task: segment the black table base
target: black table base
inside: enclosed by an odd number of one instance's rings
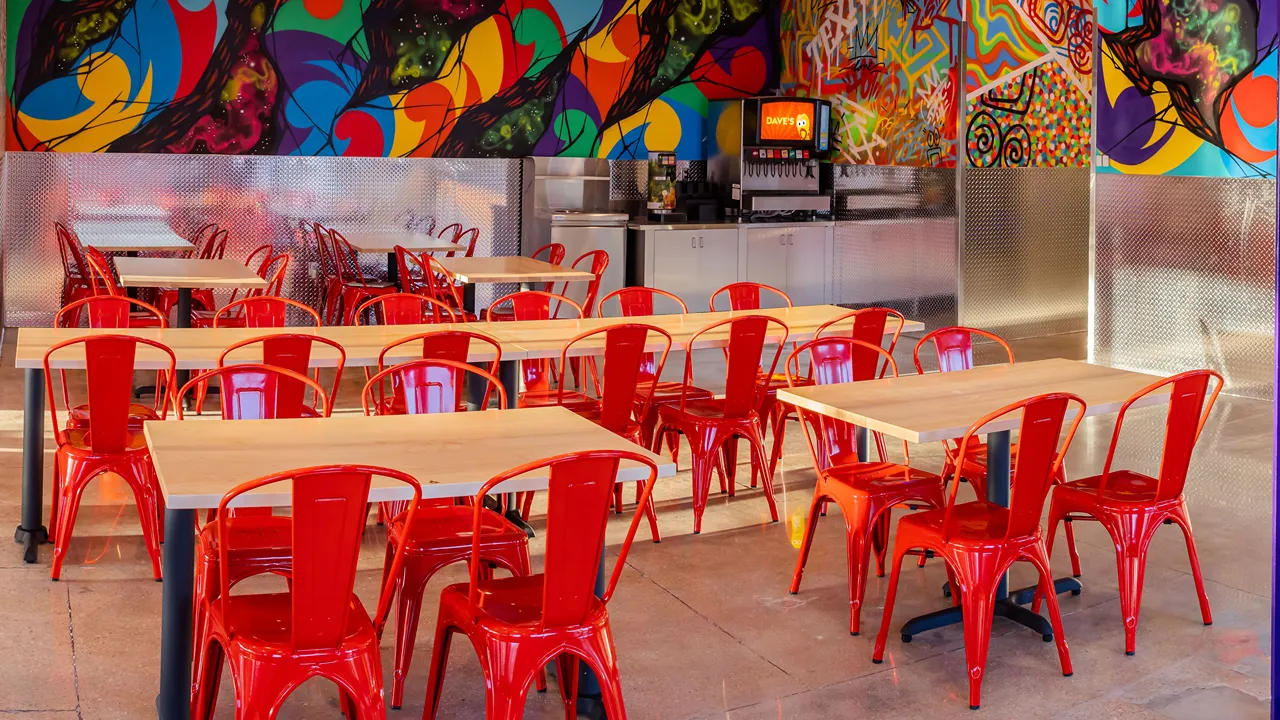
[[[1022,606],[1032,602],[1038,586],[1030,586],[1010,592],[1005,597],[997,599],[993,608],[993,616],[1007,619],[1029,628],[1040,634],[1044,642],[1053,642],[1053,633],[1050,620]],[[910,642],[914,635],[927,631],[963,623],[963,614],[961,605],[948,608],[916,617],[904,624],[900,630],[902,642]],[[1062,578],[1054,582],[1055,593],[1060,594],[1069,592],[1073,595],[1079,595],[1082,590],[1082,584],[1074,578]],[[944,595],[950,596],[949,588],[944,588]]]
[[[25,563],[37,563],[39,545],[49,541],[48,530],[43,524],[43,496],[45,376],[42,369],[26,369],[24,396],[22,497],[21,524],[16,528],[14,538],[16,543],[23,545],[23,559]]]

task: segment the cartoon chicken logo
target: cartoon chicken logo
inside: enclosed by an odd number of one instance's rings
[[[798,113],[795,119],[795,125],[798,136],[802,140],[809,140],[811,136],[810,119],[808,115],[803,113]]]

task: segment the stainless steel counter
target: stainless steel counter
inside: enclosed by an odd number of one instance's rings
[[[678,223],[664,224],[644,222],[632,222],[627,225],[629,229],[643,232],[680,230],[687,231],[694,231],[720,229],[756,228],[772,228],[777,229],[803,227],[834,227],[834,221],[809,221],[769,223],[755,223],[733,222],[724,221],[711,223]]]

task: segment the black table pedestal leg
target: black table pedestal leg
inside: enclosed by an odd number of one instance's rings
[[[195,551],[195,511],[167,508],[165,512],[166,540],[163,549],[163,582],[160,675],[160,692],[156,699],[157,709],[160,720],[189,720],[192,660],[192,615]]]
[[[602,697],[599,682],[591,668],[584,662],[579,662],[578,694],[576,702],[576,710],[579,717],[587,717],[593,720],[606,720],[607,716]],[[604,595],[606,581],[606,573],[605,552],[602,547],[595,584],[594,592],[598,598]]]
[[[192,288],[179,288],[177,308],[176,327],[181,328],[187,328],[191,327],[192,299]],[[173,389],[175,391],[187,382],[189,378],[189,371],[185,370],[178,370],[176,374],[176,383],[178,387]]]
[[[500,363],[499,372],[499,378],[508,397],[509,407],[515,407],[519,388],[519,361],[509,361],[505,360]],[[507,493],[505,498],[506,510],[506,518],[518,527],[524,530],[530,538],[534,537],[534,531],[524,519],[517,504],[517,495],[513,493]],[[481,383],[474,383],[474,385],[481,385]]]
[[[392,252],[387,254],[387,278],[389,283],[398,287],[399,283],[398,266],[395,253]]]
[[[15,530],[15,542],[24,545],[23,558],[26,563],[37,563],[39,545],[48,541],[48,529],[42,524],[43,510],[44,411],[45,387],[43,369],[25,369],[23,454],[21,523]]]

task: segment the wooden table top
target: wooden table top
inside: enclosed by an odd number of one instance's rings
[[[819,305],[749,311],[724,311],[622,318],[618,317],[489,323],[489,333],[503,342],[520,346],[530,358],[558,357],[566,341],[583,332],[623,323],[638,323],[654,325],[670,333],[673,340],[672,351],[677,351],[698,331],[710,324],[736,316],[759,314],[776,318],[787,324],[789,330],[788,343],[812,340],[819,326],[849,311],[835,305]],[[729,335],[727,327],[702,335],[694,349],[718,348],[727,345]],[[598,354],[603,352],[603,338],[581,343],[572,355]],[[903,332],[919,332],[926,328],[921,322],[907,320]],[[661,349],[661,341],[651,334],[650,342],[655,352]],[[895,331],[892,319],[886,328],[886,335]],[[779,372],[787,356],[785,351],[779,361]],[[846,327],[843,322],[835,328]]]
[[[778,390],[778,398],[803,408],[917,444],[959,438],[981,417],[1006,405],[1034,395],[1056,391],[1077,394],[1087,403],[1086,417],[1115,413],[1133,393],[1161,378],[1150,375],[1065,359],[1046,360],[982,366],[966,371],[913,375],[854,383]],[[1017,413],[985,427],[984,433],[1018,429],[1021,418]],[[1167,392],[1146,397],[1136,407],[1166,403]]]
[[[122,285],[127,287],[226,288],[265,288],[268,282],[239,261],[223,259],[175,258],[138,258],[127,257],[116,259],[115,264]]]
[[[592,273],[580,270],[574,270],[524,256],[506,256],[502,257],[464,257],[440,258],[439,262],[459,283],[521,283],[590,281],[595,278]]]
[[[346,367],[376,366],[378,355],[384,347],[400,339],[421,333],[457,328],[490,335],[484,325],[465,325],[433,324],[421,325],[335,327],[290,327],[279,329],[220,328],[216,329],[186,328],[109,330],[35,328],[19,328],[15,355],[15,367],[22,369],[42,368],[44,354],[54,345],[69,339],[96,334],[125,334],[159,341],[174,351],[179,369],[201,370],[216,367],[218,358],[226,348],[245,339],[283,333],[318,335],[339,343],[346,353]],[[51,358],[51,368],[81,371],[86,366],[81,348],[60,351]],[[140,370],[168,368],[164,354],[145,346],[139,347],[135,367]],[[310,360],[313,367],[333,367],[338,354],[328,346],[316,343]],[[411,344],[386,357],[389,364],[422,357],[419,345]],[[491,345],[473,342],[469,361],[485,362],[493,360]],[[503,359],[520,360],[526,356],[519,346],[503,344]],[[261,359],[246,348],[241,361],[253,362]],[[229,357],[229,361],[240,359],[240,351]]]
[[[279,471],[319,465],[344,463],[382,466],[405,472],[420,480],[425,498],[472,497],[488,479],[518,465],[567,452],[604,449],[640,451],[658,464],[660,477],[674,476],[676,465],[561,407],[424,415],[385,416],[341,415],[325,419],[299,419],[256,421],[147,421],[144,430],[167,507],[178,509],[200,509],[216,507],[224,494],[238,484]],[[279,507],[291,504],[287,482],[244,495],[233,506]],[[372,502],[410,499],[413,491],[399,482],[376,478],[369,497]],[[519,477],[501,486],[503,492],[546,489],[546,474]],[[636,463],[623,463],[617,481],[640,481],[647,478],[648,470]]]
[[[424,233],[402,230],[400,231],[381,231],[359,232],[343,235],[349,244],[358,251],[376,253],[393,253],[397,244],[412,252],[465,252],[467,248],[462,245]]]
[[[80,220],[73,225],[76,235],[82,244],[107,252],[171,251],[182,252],[193,250],[194,245],[174,232],[165,221],[157,219],[112,219]]]

